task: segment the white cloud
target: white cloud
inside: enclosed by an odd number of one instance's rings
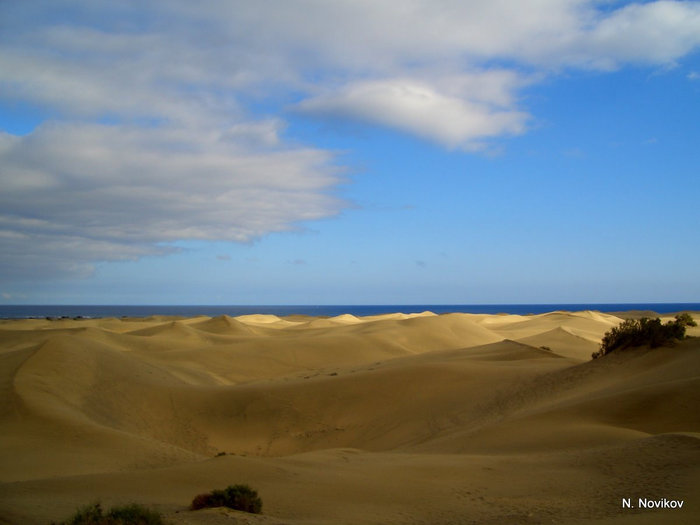
[[[377,2],[369,0],[270,0],[262,3],[245,0],[164,0],[110,3],[81,0],[0,2],[0,98],[37,105],[53,120],[23,138],[0,133],[0,260],[3,275],[88,273],[93,262],[168,253],[167,244],[183,239],[244,241],[339,212],[343,204],[329,196],[337,183],[333,153],[289,143],[283,133],[285,107],[312,115],[360,120],[410,133],[453,149],[477,149],[501,137],[525,132],[529,116],[519,97],[522,87],[565,68],[616,69],[629,63],[670,65],[700,46],[700,3],[669,1],[611,3],[598,0],[426,0]],[[269,115],[253,115],[252,106],[269,108]]]
[[[295,223],[329,216],[341,209],[342,203],[327,193],[338,180],[330,153],[310,148],[264,150],[242,149],[224,133],[215,136],[199,130],[94,125],[90,124],[54,124],[42,126],[29,136],[12,138],[10,148],[6,142],[1,152],[0,193],[0,238],[4,249],[0,261],[5,276],[41,270],[53,274],[89,274],[92,261],[134,259],[144,255],[168,254],[173,250],[165,244],[185,239],[247,241],[271,232],[293,229]],[[234,133],[238,138],[243,131],[239,127]]]
[[[578,45],[583,51],[583,55],[591,65],[603,68],[616,67],[629,62],[659,64],[670,64],[700,45],[700,4],[692,2],[657,1],[649,3],[627,5],[603,18],[589,32],[583,32],[579,39]]]
[[[441,76],[481,70],[492,60],[505,60],[529,68],[570,66],[609,69],[633,62],[664,64],[675,61],[700,45],[700,3],[671,1],[635,3],[599,10],[600,0],[467,1],[429,0],[372,2],[357,0],[273,0],[262,2],[209,0],[196,3],[180,1],[123,4],[119,7],[98,6],[87,0],[63,4],[57,0],[44,4],[44,11],[71,14],[43,24],[32,7],[1,7],[8,12],[0,55],[0,93],[39,102],[73,115],[115,115],[121,118],[166,118],[172,121],[241,117],[240,95],[264,96],[292,89],[303,94],[360,80],[376,80],[412,77],[429,84],[437,69]]]
[[[471,149],[479,146],[479,139],[523,132],[527,117],[525,113],[489,103],[482,99],[490,97],[475,96],[473,100],[462,96],[441,92],[431,85],[410,79],[390,79],[388,80],[357,82],[330,93],[306,100],[298,105],[299,110],[309,113],[354,118],[396,128],[443,144],[451,148],[461,147]],[[508,98],[497,89],[493,92],[500,98]]]

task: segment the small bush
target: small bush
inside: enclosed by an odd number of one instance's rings
[[[135,525],[162,525],[163,521],[159,513],[148,509],[138,504],[133,504],[125,506],[112,508],[106,517],[112,520],[114,524]]]
[[[99,502],[80,508],[69,521],[62,522],[58,525],[165,525],[159,513],[152,511],[141,505],[135,504],[111,508],[109,512],[105,515]]]
[[[198,510],[203,508],[207,508],[219,506],[223,506],[217,500],[212,493],[205,493],[201,494],[198,494],[193,500],[190,506],[191,510]]]
[[[96,504],[84,506],[78,509],[71,519],[65,522],[61,522],[59,525],[99,525],[105,517],[103,515],[100,503],[94,503]]]
[[[599,351],[592,354],[593,359],[601,357],[613,351],[646,345],[652,348],[672,344],[674,341],[684,339],[687,326],[698,326],[688,313],[683,313],[675,316],[675,320],[663,324],[659,318],[653,319],[646,318],[636,319],[627,319],[620,324],[604,334]]]
[[[675,316],[675,323],[685,327],[689,326],[693,327],[697,327],[697,324],[690,314],[686,312],[684,312]]]
[[[262,507],[262,501],[255,490],[254,490],[247,485],[240,484],[228,486],[225,490],[213,490],[212,492],[197,495],[193,500],[190,509],[195,510],[206,508],[224,506],[233,509],[253,513],[261,513]]]

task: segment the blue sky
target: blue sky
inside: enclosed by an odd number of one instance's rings
[[[700,302],[700,244],[695,241],[700,224],[700,1],[621,2],[596,0],[363,2],[358,0],[236,1],[101,2],[69,1],[0,3],[0,303],[133,304],[352,304],[620,302]]]

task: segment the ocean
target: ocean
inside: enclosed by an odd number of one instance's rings
[[[660,314],[684,311],[700,311],[700,303],[575,303],[571,304],[490,304],[440,305],[432,304],[410,305],[401,304],[397,305],[0,305],[0,318],[82,317],[87,318],[122,317],[144,317],[159,315],[191,317],[203,315],[212,317],[223,315],[236,316],[250,314],[271,314],[281,316],[298,315],[321,316],[335,316],[343,314],[351,314],[357,316],[365,316],[399,312],[406,313],[417,313],[428,311],[438,314],[455,312],[493,314],[501,313],[526,315],[544,313],[554,311],[576,311],[591,310],[603,312],[618,312],[634,310],[651,311]]]

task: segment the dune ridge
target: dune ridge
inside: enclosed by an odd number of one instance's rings
[[[422,313],[359,317],[348,315],[326,318],[256,315],[239,317],[0,321],[0,523],[44,523],[65,518],[75,507],[98,498],[106,503],[138,500],[162,509],[171,523],[535,523],[552,522],[605,523],[693,523],[700,515],[697,489],[700,448],[700,339],[689,338],[672,348],[636,349],[590,361],[602,335],[622,318],[597,312],[556,312],[531,316]],[[264,496],[265,516],[253,517],[226,511],[184,512],[193,494],[235,482],[253,483]],[[677,514],[621,512],[619,500],[642,492],[687,499],[686,507]]]

